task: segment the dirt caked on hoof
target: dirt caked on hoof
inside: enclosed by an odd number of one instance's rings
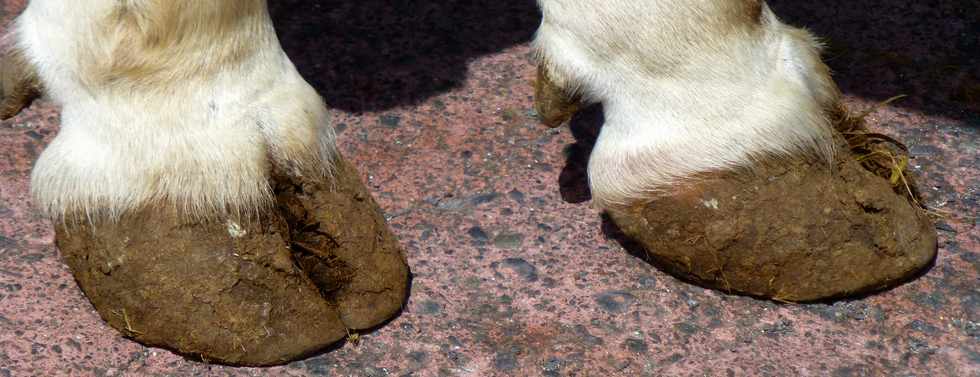
[[[24,108],[30,105],[33,100],[40,96],[42,91],[40,82],[33,67],[26,62],[22,52],[15,48],[8,48],[0,51],[0,119],[7,119],[16,115]]]
[[[937,251],[937,237],[933,224],[924,211],[894,189],[888,179],[878,176],[861,165],[842,141],[833,167],[824,162],[776,161],[745,171],[710,176],[682,188],[677,194],[637,206],[607,211],[613,221],[628,237],[642,245],[644,258],[682,278],[725,291],[794,302],[837,298],[888,288],[911,278],[932,262]]]
[[[340,158],[331,182],[312,180],[300,182],[278,179],[274,185],[279,206],[251,219],[204,221],[183,217],[171,206],[159,206],[126,214],[117,222],[57,225],[56,242],[76,279],[103,319],[125,335],[146,345],[162,347],[207,361],[236,365],[269,365],[287,362],[319,351],[348,336],[349,331],[377,326],[398,313],[407,293],[409,273],[397,241],[388,229],[378,207],[352,167]]]

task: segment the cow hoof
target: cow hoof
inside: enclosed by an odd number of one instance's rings
[[[0,57],[0,119],[7,119],[13,117],[26,107],[41,94],[41,87],[35,71],[24,59],[21,52],[16,49],[6,49]]]
[[[125,214],[117,221],[102,223],[68,221],[56,227],[56,242],[78,282],[103,319],[122,334],[144,344],[170,349],[184,355],[222,364],[259,366],[284,363],[317,352],[348,336],[350,330],[373,328],[397,314],[407,293],[409,273],[396,240],[387,227],[375,202],[362,184],[355,170],[343,161],[338,161],[332,182],[275,180],[278,206],[246,219],[201,220],[184,217],[172,206],[155,206]]]
[[[931,264],[936,254],[937,237],[933,224],[923,211],[894,190],[887,179],[878,176],[861,166],[846,147],[842,147],[832,168],[825,162],[777,161],[745,171],[703,177],[672,195],[639,205],[609,210],[610,217],[626,236],[642,245],[644,257],[681,278],[725,291],[791,302],[820,300],[853,295],[885,289],[909,279]]]

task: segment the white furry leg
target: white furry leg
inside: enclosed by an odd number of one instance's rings
[[[837,102],[838,92],[819,58],[819,44],[807,32],[781,24],[764,3],[752,0],[680,1],[676,0],[614,1],[599,7],[582,0],[539,0],[545,18],[533,42],[549,80],[569,97],[603,104],[607,118],[589,162],[590,184],[595,202],[602,207],[630,204],[670,192],[672,186],[701,174],[752,166],[757,158],[815,156],[831,161],[833,135],[824,111]]]
[[[322,98],[301,78],[278,44],[264,0],[33,0],[16,24],[17,41],[53,99],[63,106],[61,131],[35,164],[31,188],[39,205],[55,219],[55,242],[82,290],[107,324],[139,342],[226,364],[255,366],[280,364],[320,351],[354,331],[378,326],[399,312],[408,290],[409,271],[399,245],[356,170],[335,151],[333,133]]]
[[[124,212],[160,202],[176,205],[188,215],[206,217],[231,213],[248,213],[273,202],[268,180],[273,168],[290,175],[321,174],[328,171],[334,156],[334,135],[319,95],[301,78],[278,44],[264,0],[220,0],[204,2],[87,0],[81,1],[33,0],[15,23],[15,38],[52,98],[62,106],[62,130],[36,163],[32,176],[32,191],[39,206],[53,218],[74,214],[115,217]]]

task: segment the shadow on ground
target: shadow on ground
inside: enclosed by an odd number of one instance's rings
[[[384,0],[348,1],[344,0],[283,0],[270,3],[271,12],[284,48],[296,64],[302,74],[324,97],[329,106],[352,112],[377,111],[405,105],[413,105],[461,85],[467,73],[467,62],[477,57],[530,41],[541,19],[535,0],[486,1],[464,0],[428,1]]]
[[[559,176],[559,188],[562,199],[569,203],[581,203],[591,200],[591,194],[588,181],[587,167],[590,154],[596,142],[604,120],[604,113],[601,105],[591,105],[575,114],[569,123],[569,128],[574,138],[575,142],[567,146],[564,151],[566,162]]]
[[[808,28],[828,44],[824,59],[834,72],[834,78],[844,93],[878,101],[904,94],[909,96],[893,105],[935,115],[940,115],[980,125],[980,16],[980,2],[973,0],[941,0],[931,1],[909,0],[829,0],[810,2],[790,0],[768,0],[774,12],[787,23]]]
[[[535,0],[484,1],[456,0],[417,2],[402,0],[326,1],[304,0],[281,0],[270,4],[284,47],[304,75],[323,95],[330,106],[352,112],[374,111],[415,104],[456,87],[465,79],[467,62],[477,57],[529,41],[541,19]],[[868,1],[834,0],[807,2],[788,0],[769,0],[775,12],[788,23],[809,28],[829,43],[825,58],[835,73],[835,78],[845,93],[880,101],[901,94],[909,96],[895,105],[961,120],[980,120],[980,24],[980,4],[974,0],[884,0]]]

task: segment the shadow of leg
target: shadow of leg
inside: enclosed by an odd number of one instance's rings
[[[560,193],[563,200],[569,203],[581,203],[591,200],[588,176],[588,159],[596,142],[604,120],[604,113],[601,105],[592,105],[579,112],[572,118],[569,127],[576,142],[568,146],[564,150],[566,162],[559,176]]]
[[[976,119],[976,113],[980,111],[980,54],[980,39],[976,38],[980,25],[980,2],[969,0],[955,0],[924,3],[916,0],[888,0],[866,1],[831,0],[816,2],[804,2],[789,0],[769,0],[768,2],[778,16],[790,24],[806,27],[826,41],[828,47],[824,54],[826,62],[834,72],[834,78],[844,93],[880,101],[901,94],[909,96],[893,105],[961,120]]]
[[[346,1],[280,0],[269,4],[284,49],[295,63],[301,73],[322,95],[329,106],[352,112],[377,111],[403,105],[413,105],[459,86],[467,73],[466,64],[474,58],[529,41],[540,22],[541,17],[535,0],[519,0],[492,2],[468,0],[455,0],[424,2],[385,0]]]

